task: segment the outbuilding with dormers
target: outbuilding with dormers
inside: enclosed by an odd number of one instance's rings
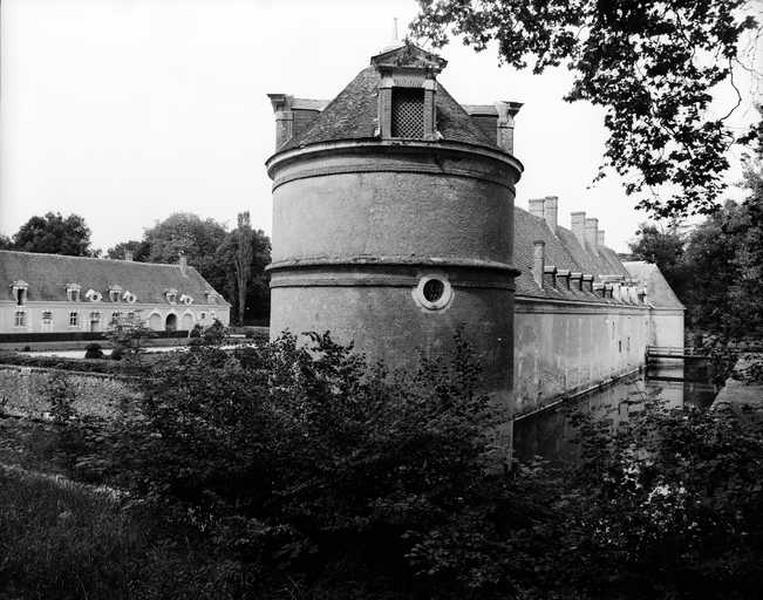
[[[228,326],[230,306],[184,258],[174,265],[10,251],[0,251],[0,333],[11,334],[105,332],[113,318],[134,316],[155,331],[191,330],[195,324],[210,325],[216,318]]]

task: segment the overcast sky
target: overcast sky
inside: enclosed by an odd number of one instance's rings
[[[237,213],[249,209],[255,226],[271,232],[271,186],[262,164],[273,151],[274,123],[267,92],[280,92],[315,98],[333,98],[392,36],[393,17],[399,18],[401,34],[418,9],[415,0],[2,0],[2,92],[0,108],[0,233],[11,235],[30,217],[52,211],[81,214],[92,229],[94,247],[105,249],[121,241],[141,238],[143,230],[176,211],[191,212],[234,226]],[[526,168],[517,190],[517,204],[526,208],[528,197],[559,195],[561,224],[569,226],[568,212],[585,209],[607,232],[607,245],[624,251],[645,214],[634,211],[616,175],[587,190],[601,159],[605,137],[601,111],[583,103],[568,104],[560,100],[569,87],[570,75],[559,70],[540,77],[499,67],[495,52],[477,54],[455,42],[439,53],[450,61],[439,80],[460,103],[490,103],[501,98],[525,103],[517,119],[515,152]],[[738,125],[753,118],[749,77],[741,82],[747,100],[734,119]],[[717,104],[726,113],[732,97],[720,94]]]

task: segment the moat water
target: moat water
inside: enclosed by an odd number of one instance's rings
[[[692,361],[684,365],[682,361],[671,361],[658,366],[650,367],[646,372],[626,378],[602,390],[596,391],[576,400],[567,401],[547,410],[516,421],[514,427],[514,456],[521,461],[527,461],[537,456],[554,461],[575,462],[580,447],[575,441],[577,432],[572,417],[575,412],[582,411],[615,426],[619,423],[628,420],[630,414],[641,410],[647,398],[659,399],[671,406],[693,405],[704,409],[711,405],[718,391],[709,381],[707,365],[700,361]]]

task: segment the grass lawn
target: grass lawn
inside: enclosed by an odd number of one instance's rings
[[[52,458],[52,431],[44,424],[0,418],[0,600],[64,599],[123,599],[224,598],[247,597],[244,590],[252,581],[241,563],[211,555],[193,533],[176,529],[162,516],[138,503],[57,477],[61,471]]]

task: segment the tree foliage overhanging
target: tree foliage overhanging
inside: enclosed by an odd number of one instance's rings
[[[713,212],[725,187],[724,175],[728,167],[726,152],[735,139],[723,118],[712,118],[707,113],[713,87],[727,80],[733,86],[733,68],[737,59],[738,46],[746,31],[758,26],[745,0],[494,0],[476,1],[454,0],[419,0],[422,10],[410,27],[414,36],[431,41],[436,47],[447,43],[449,34],[460,36],[466,44],[482,51],[495,40],[501,61],[520,70],[531,64],[537,74],[549,67],[566,66],[575,76],[566,101],[586,100],[605,109],[605,125],[609,132],[600,178],[608,165],[626,178],[626,192],[637,199],[637,205],[660,217]],[[663,199],[657,194],[664,185],[672,192]],[[736,141],[749,141],[755,133],[751,132]]]
[[[749,155],[745,156],[744,187],[748,193],[744,201],[739,203],[729,200],[718,210],[690,231],[683,234],[677,223],[672,223],[666,229],[643,223],[637,234],[637,239],[630,247],[636,258],[657,264],[670,285],[687,308],[687,325],[693,329],[719,334],[732,338],[763,337],[763,305],[760,301],[760,288],[763,281],[763,134]],[[758,129],[763,133],[763,120]]]

